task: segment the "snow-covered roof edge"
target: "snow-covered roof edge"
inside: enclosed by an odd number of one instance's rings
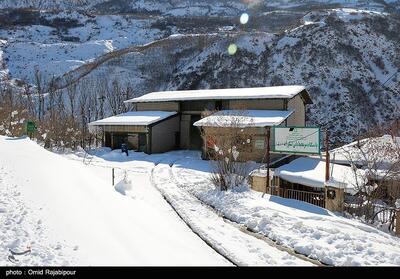
[[[289,85],[287,86],[255,87],[253,88],[239,88],[217,89],[188,90],[168,91],[152,92],[139,97],[124,101],[126,103],[158,102],[176,101],[199,100],[215,100],[238,99],[290,99],[301,93],[303,99],[306,104],[312,104],[311,97],[304,86],[296,85]]]
[[[116,125],[120,125],[145,126],[153,124],[161,121],[169,117],[177,114],[177,111],[131,111],[129,112],[123,113],[106,118],[95,121],[89,123],[88,126],[95,126]]]
[[[241,128],[248,127],[263,127],[280,125],[284,121],[291,115],[294,113],[294,110],[287,110],[289,111],[280,110],[222,110],[201,119],[193,124],[194,126],[205,127],[229,127],[236,126]]]

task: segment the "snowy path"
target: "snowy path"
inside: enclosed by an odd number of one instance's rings
[[[243,225],[254,231],[262,234],[282,245],[327,264],[336,266],[345,265],[400,265],[400,242],[398,238],[355,220],[337,216],[326,210],[303,202],[267,195],[262,198],[260,193],[243,188],[225,192],[217,191],[212,187],[208,179],[211,170],[209,162],[193,158],[183,158],[175,163],[172,170],[175,179],[181,189],[192,194],[204,202],[214,207],[227,218]]]
[[[152,177],[154,185],[158,188],[189,226],[195,231],[210,245],[216,250],[237,265],[241,266],[252,265],[261,265],[265,266],[276,265],[311,265],[309,262],[301,260],[287,253],[269,245],[265,242],[241,231],[236,227],[224,221],[222,217],[217,215],[211,208],[203,204],[196,198],[184,190],[180,189],[176,184],[173,178],[170,165],[174,161],[174,157],[171,157],[155,166]]]

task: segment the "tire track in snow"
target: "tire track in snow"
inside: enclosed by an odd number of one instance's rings
[[[220,253],[218,249],[216,249],[212,243],[211,243],[205,238],[195,230],[193,228],[185,219],[174,206],[169,200],[158,188],[155,184],[154,181],[154,173],[155,167],[160,163],[156,163],[154,168],[151,170],[150,177],[151,183],[157,191],[161,194],[164,199],[170,206],[178,216],[189,228],[189,229],[201,239],[211,248],[229,262],[233,264],[235,266],[237,266],[237,264],[233,262],[230,258],[226,257],[224,254]]]
[[[172,207],[191,229],[216,251],[235,264],[239,266],[256,265],[313,265],[308,261],[306,261],[270,245],[264,241],[249,234],[244,232],[232,224],[227,222],[211,208],[203,203],[191,194],[177,186],[174,180],[171,167],[177,159],[167,158],[167,160],[156,165],[151,173],[151,182],[157,188]]]

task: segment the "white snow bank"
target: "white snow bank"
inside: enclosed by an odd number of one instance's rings
[[[193,124],[194,126],[217,127],[238,127],[242,128],[247,127],[262,127],[279,125],[289,117],[294,111],[292,110],[288,111],[272,110],[246,110],[242,111],[238,110],[223,110],[217,112],[198,121]]]

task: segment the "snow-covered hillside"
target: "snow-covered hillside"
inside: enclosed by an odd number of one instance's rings
[[[10,78],[16,78],[33,84],[36,68],[46,77],[59,76],[106,53],[133,45],[142,45],[165,36],[164,32],[150,27],[156,20],[147,20],[115,15],[108,15],[90,16],[84,13],[72,12],[59,12],[55,13],[39,12],[23,12],[14,16],[31,18],[30,24],[20,24],[16,19],[16,28],[6,27],[0,28],[1,49],[5,54],[3,60],[9,72]],[[14,17],[8,13],[9,17]]]

